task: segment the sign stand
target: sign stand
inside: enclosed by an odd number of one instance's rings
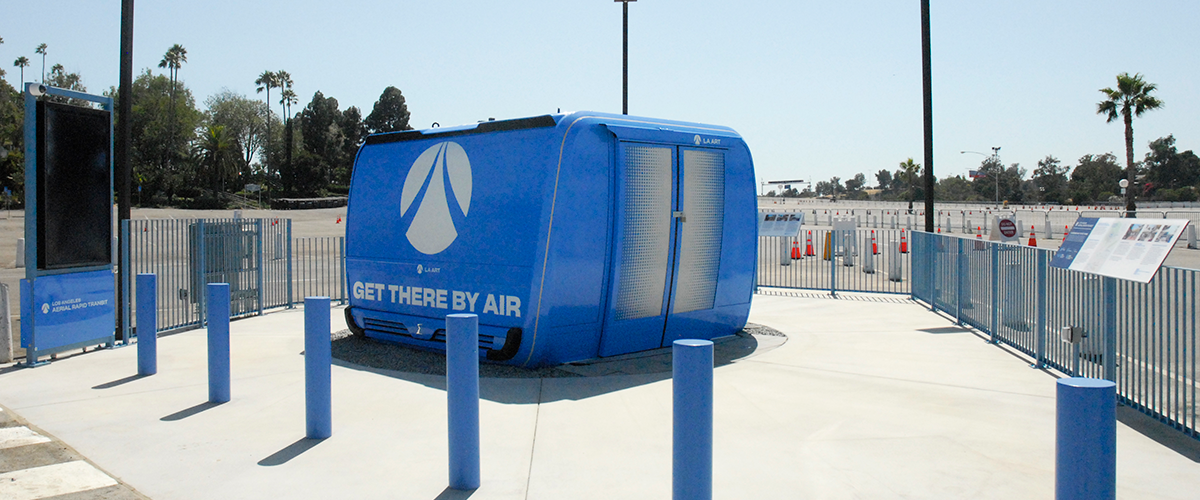
[[[113,102],[111,98],[31,83],[27,83],[24,94],[25,114],[25,194],[26,198],[25,249],[26,277],[20,283],[21,317],[21,342],[26,351],[24,366],[31,367],[47,363],[38,358],[69,350],[99,345],[115,347],[115,280],[113,274],[112,160]],[[99,103],[101,110],[55,102],[69,100]]]

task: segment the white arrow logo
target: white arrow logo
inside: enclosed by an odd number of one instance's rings
[[[472,175],[469,161],[464,149],[458,143],[447,141],[429,147],[415,160],[408,173],[401,194],[401,217],[407,216],[414,205],[416,211],[406,233],[409,241],[419,252],[430,255],[439,253],[451,245],[458,236],[451,213],[449,200],[452,196],[464,217],[468,213],[472,190]]]

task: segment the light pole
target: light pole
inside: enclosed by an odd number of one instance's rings
[[[628,3],[637,0],[613,0],[623,4],[623,69],[622,92],[623,101],[622,106],[622,115],[628,115]]]
[[[999,185],[1000,175],[1003,171],[1003,167],[999,162],[998,153],[1001,147],[992,147],[993,153],[990,157],[1000,170],[994,174],[996,183],[995,192],[995,202],[998,208],[999,206]],[[982,155],[980,156],[989,157],[986,154],[974,151],[960,151],[960,154],[964,154],[969,153]]]

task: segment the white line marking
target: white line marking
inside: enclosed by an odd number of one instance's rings
[[[86,462],[82,461],[74,461],[0,474],[0,498],[7,500],[33,500],[111,486],[118,484],[115,480]]]
[[[4,449],[52,441],[50,439],[41,435],[24,426],[0,428],[0,449]]]

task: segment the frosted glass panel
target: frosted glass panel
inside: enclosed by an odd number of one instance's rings
[[[663,298],[668,270],[668,254],[671,223],[672,161],[672,148],[627,145],[625,149],[624,183],[621,187],[623,194],[622,246],[615,316],[619,321],[662,315]]]
[[[680,225],[679,263],[674,300],[673,313],[680,313],[712,308],[719,274],[723,225],[724,201],[724,152],[701,150],[682,150],[682,208],[686,221]]]

